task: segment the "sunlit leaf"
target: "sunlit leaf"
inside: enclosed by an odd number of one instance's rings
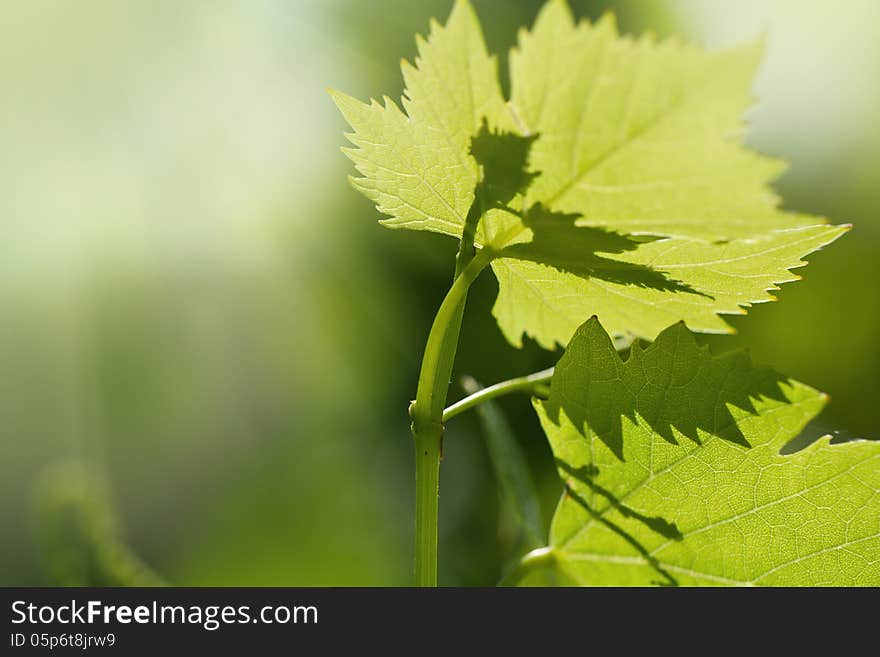
[[[402,68],[407,87],[402,103],[405,113],[392,99],[366,104],[334,90],[332,96],[354,131],[349,137],[356,148],[344,149],[362,175],[352,178],[353,186],[375,202],[380,212],[391,217],[384,222],[387,226],[434,231],[460,238],[479,178],[477,162],[470,154],[471,141],[486,118],[497,129],[509,129],[510,120],[500,88],[496,60],[488,54],[477,18],[468,2],[457,2],[446,27],[432,21],[429,39],[417,38],[419,54],[414,65],[404,61]]]
[[[576,328],[590,315],[599,315],[613,336],[653,338],[667,324],[683,319],[693,331],[724,332],[731,330],[719,314],[742,314],[749,305],[773,299],[767,292],[796,277],[789,270],[804,264],[801,258],[836,239],[846,228],[827,226],[822,218],[783,211],[769,185],[783,170],[783,163],[747,150],[741,143],[752,78],[762,55],[761,43],[713,54],[673,39],[661,42],[649,35],[636,39],[620,36],[611,14],[596,23],[577,23],[563,0],[548,1],[531,30],[523,30],[511,57],[511,101],[504,104],[495,61],[488,53],[474,11],[466,0],[458,0],[445,28],[433,22],[428,40],[418,39],[419,58],[402,66],[407,89],[401,108],[391,100],[366,104],[334,91],[334,98],[354,131],[349,137],[357,148],[346,149],[361,175],[351,182],[378,205],[389,226],[434,231],[460,238],[472,208],[481,219],[476,231],[476,245],[501,252],[493,266],[501,288],[494,313],[504,334],[516,346],[526,334],[548,348],[567,343]]]
[[[623,361],[599,321],[593,318],[580,328],[555,371],[549,400],[534,402],[567,489],[553,519],[550,537],[552,570],[570,583],[589,585],[880,585],[880,442],[858,441],[834,445],[828,436],[793,454],[779,453],[824,408],[826,395],[765,368],[756,368],[744,352],[713,357],[681,323],[668,328],[647,349],[635,343],[628,359]]]

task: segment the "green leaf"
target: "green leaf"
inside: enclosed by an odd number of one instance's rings
[[[417,38],[419,55],[413,66],[404,60],[402,68],[407,87],[403,101],[404,112],[389,98],[384,98],[384,106],[376,102],[365,104],[343,93],[331,90],[331,95],[355,132],[347,136],[357,148],[344,150],[362,176],[351,179],[353,186],[375,202],[379,211],[390,217],[384,224],[390,227],[433,231],[460,238],[479,178],[477,163],[468,150],[484,119],[497,129],[508,129],[511,118],[506,109],[498,78],[496,60],[488,54],[477,18],[469,2],[458,0],[445,28],[432,20],[428,41]]]
[[[527,133],[541,135],[533,150],[531,166],[542,173],[527,194],[530,204],[540,202],[554,210],[582,215],[581,225],[607,227],[622,233],[728,239],[766,230],[816,224],[817,219],[782,212],[766,184],[784,170],[784,163],[749,152],[737,142],[743,128],[741,116],[751,103],[749,89],[762,52],[761,43],[714,54],[671,40],[659,43],[649,34],[636,40],[619,36],[611,14],[595,24],[576,24],[564,1],[548,2],[531,32],[524,31],[511,58],[512,104]]]
[[[751,304],[776,300],[772,293],[783,283],[799,280],[790,270],[805,265],[804,256],[832,242],[848,230],[848,226],[815,226],[763,234],[722,244],[710,244],[692,239],[673,238],[645,243],[612,256],[599,252],[568,263],[548,250],[533,260],[502,258],[492,264],[499,281],[499,293],[493,311],[508,341],[520,347],[522,334],[532,335],[544,348],[553,349],[556,343],[565,344],[585,318],[593,314],[598,315],[612,336],[631,335],[651,339],[670,323],[684,319],[692,330],[713,333],[727,333],[731,328],[717,313],[742,315]],[[532,244],[522,245],[524,253]]]
[[[600,323],[594,318],[581,327],[558,365],[548,400],[534,402],[567,489],[552,522],[549,555],[541,555],[557,575],[581,585],[724,585],[880,585],[880,443],[864,441],[833,445],[828,436],[791,455],[779,453],[824,406],[828,397],[810,387],[751,364],[746,353],[711,356],[681,323],[668,328],[646,349],[635,342],[628,360],[623,361]]]
[[[531,30],[523,30],[511,57],[511,101],[505,104],[498,81],[496,61],[488,54],[476,16],[467,0],[457,0],[446,28],[433,23],[428,41],[418,39],[419,55],[414,66],[404,63],[406,113],[391,101],[367,105],[334,91],[334,98],[354,131],[349,137],[357,148],[345,150],[361,174],[352,184],[377,203],[389,226],[429,230],[458,237],[479,218],[474,244],[500,253],[493,265],[501,289],[493,312],[505,337],[516,346],[526,334],[547,348],[566,343],[587,316],[598,314],[614,337],[653,339],[664,326],[681,319],[694,331],[730,332],[721,314],[741,314],[752,304],[773,299],[767,292],[795,278],[789,270],[804,264],[801,258],[838,238],[846,228],[826,225],[825,219],[783,211],[769,185],[784,169],[783,162],[751,152],[741,144],[744,112],[752,102],[748,91],[763,49],[760,43],[713,54],[671,39],[660,43],[650,35],[635,39],[620,36],[611,14],[594,24],[576,23],[564,0],[549,1]]]
[[[621,38],[610,14],[595,24],[576,24],[565,2],[548,2],[531,31],[523,31],[511,58],[512,107],[525,134],[539,135],[531,151],[530,168],[541,173],[527,191],[524,207],[547,207],[558,227],[549,239],[532,227],[532,240],[503,251],[507,257],[492,264],[501,288],[493,312],[509,342],[519,346],[525,333],[549,349],[567,342],[585,318],[596,313],[611,333],[652,339],[663,327],[683,318],[693,331],[730,332],[730,327],[718,314],[743,314],[750,304],[771,300],[776,285],[798,279],[788,271],[804,264],[801,258],[838,238],[846,228],[822,226],[824,219],[783,212],[767,184],[783,170],[783,163],[752,153],[740,145],[741,116],[750,104],[749,87],[761,54],[760,44],[713,54],[671,40],[658,44],[653,37]],[[647,242],[632,238],[641,234],[670,238]]]

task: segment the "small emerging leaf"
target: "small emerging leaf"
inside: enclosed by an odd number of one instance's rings
[[[623,361],[600,323],[594,318],[580,328],[557,367],[548,401],[534,402],[544,430],[548,435],[566,491],[553,520],[550,539],[555,572],[571,582],[584,585],[880,585],[880,443],[863,441],[832,445],[829,436],[794,454],[779,453],[824,406],[828,397],[812,388],[753,365],[743,352],[713,358],[681,323],[668,328],[647,349],[634,342],[629,360]]]

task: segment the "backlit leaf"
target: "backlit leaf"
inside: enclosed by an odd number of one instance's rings
[[[695,331],[724,332],[731,330],[719,314],[742,314],[750,304],[771,300],[777,285],[797,278],[788,270],[805,264],[801,258],[838,238],[846,228],[826,225],[825,219],[783,211],[769,184],[785,169],[781,162],[747,150],[741,143],[751,81],[762,54],[761,43],[712,54],[674,40],[621,37],[611,14],[595,23],[577,23],[563,0],[548,1],[531,30],[523,30],[511,57],[511,100],[504,103],[494,58],[488,54],[475,13],[467,0],[457,0],[446,27],[433,23],[428,40],[418,39],[419,55],[414,64],[403,63],[406,92],[400,107],[389,99],[366,104],[334,91],[333,96],[354,131],[349,137],[356,148],[346,150],[361,175],[351,180],[387,216],[386,225],[461,236],[472,207],[477,209],[476,246],[501,253],[493,264],[500,290],[494,313],[504,334],[516,346],[526,334],[548,348],[568,342],[578,325],[595,313],[614,336],[654,338],[664,326],[681,319]]]
[[[859,441],[833,445],[828,436],[793,454],[779,453],[824,408],[826,395],[765,368],[756,368],[744,352],[712,357],[681,323],[668,328],[646,349],[635,342],[628,360],[622,360],[599,321],[594,318],[581,327],[558,365],[548,401],[534,401],[567,489],[554,517],[550,537],[552,570],[570,583],[589,585],[880,585],[880,442]]]

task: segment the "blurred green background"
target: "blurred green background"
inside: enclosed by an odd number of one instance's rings
[[[86,482],[99,492],[97,505],[113,505],[126,543],[166,580],[181,585],[401,585],[411,573],[412,469],[406,405],[413,394],[423,341],[449,280],[456,244],[439,236],[390,231],[378,226],[376,210],[347,186],[342,122],[324,89],[330,85],[364,98],[402,92],[398,61],[415,55],[414,35],[448,14],[451,0],[74,1],[34,0],[0,7],[0,221],[3,254],[0,272],[0,586],[82,582],[75,560],[52,557],[79,540],[71,524]],[[625,31],[675,33],[715,48],[767,35],[767,58],[756,84],[750,145],[793,162],[778,186],[788,207],[855,224],[855,230],[801,271],[807,281],[785,287],[778,302],[733,319],[739,335],[709,339],[717,350],[749,345],[756,359],[832,394],[822,427],[880,437],[880,293],[880,216],[880,4],[872,0],[825,1],[572,1],[578,14],[593,17],[614,8]],[[514,545],[475,419],[463,415],[447,429],[441,500],[441,584],[493,585]],[[507,346],[489,313],[497,286],[488,275],[471,295],[456,371],[487,383],[551,365],[555,354]],[[531,457],[548,518],[559,492],[545,443],[525,399],[513,397],[502,405]],[[507,53],[518,26],[532,21],[540,0],[474,0],[494,52]],[[98,520],[86,533],[108,532]]]

